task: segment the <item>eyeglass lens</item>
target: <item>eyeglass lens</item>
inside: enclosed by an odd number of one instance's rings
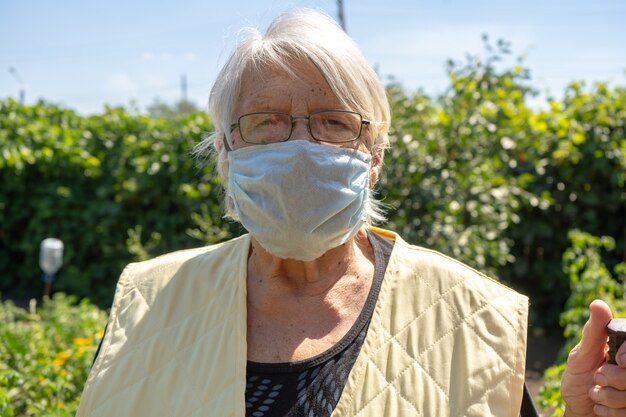
[[[239,125],[241,137],[245,142],[257,144],[278,142],[287,140],[291,134],[294,120],[299,119],[286,113],[270,112],[263,112],[244,115],[239,120]],[[342,111],[321,111],[308,115],[310,132],[314,139],[327,142],[348,142],[357,139],[360,135],[362,123],[361,116],[357,113]]]

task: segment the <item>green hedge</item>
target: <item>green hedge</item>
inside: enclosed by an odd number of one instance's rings
[[[389,228],[399,231],[410,242],[440,250],[497,277],[531,296],[535,323],[554,327],[569,295],[569,280],[561,268],[561,257],[568,246],[567,233],[575,227],[597,236],[613,236],[617,249],[604,257],[610,267],[625,259],[626,213],[626,143],[624,125],[626,118],[626,88],[618,86],[571,84],[562,100],[550,99],[543,110],[527,106],[534,93],[530,72],[520,64],[509,67],[498,62],[509,53],[507,44],[501,41],[483,56],[448,65],[450,87],[446,93],[434,98],[419,92],[410,93],[396,83],[387,86],[394,116],[383,175],[377,190],[389,209]],[[56,236],[66,243],[65,265],[54,288],[90,298],[102,306],[109,305],[116,280],[125,263],[173,250],[215,242],[242,233],[241,227],[221,219],[221,191],[211,163],[200,169],[189,154],[204,133],[212,131],[207,115],[196,113],[171,120],[135,115],[121,108],[109,108],[102,114],[85,117],[46,102],[24,107],[9,99],[0,103],[0,291],[15,297],[29,297],[41,294],[37,256],[41,239]]]
[[[65,242],[64,265],[53,288],[82,296],[88,296],[102,306],[110,304],[115,283],[125,263],[154,254],[203,244],[192,236],[200,236],[206,241],[217,241],[239,231],[238,226],[221,222],[219,181],[213,174],[212,163],[201,169],[190,155],[191,149],[211,127],[207,115],[196,114],[170,121],[133,115],[121,108],[107,108],[103,114],[86,117],[43,101],[33,106],[22,106],[12,100],[0,101],[0,252],[0,291],[13,297],[28,298],[40,295],[42,286],[38,262],[39,244],[45,237],[57,237]],[[210,218],[220,225],[218,231],[210,222]],[[194,213],[205,217],[192,219]]]
[[[568,232],[572,229],[580,229],[593,235],[614,237],[616,250],[604,254],[604,260],[610,267],[626,259],[626,88],[619,86],[611,88],[601,82],[588,88],[582,83],[571,83],[562,100],[549,99],[544,109],[530,108],[527,103],[535,95],[529,70],[520,65],[506,67],[499,63],[508,53],[508,45],[501,41],[495,48],[489,47],[485,57],[470,57],[466,63],[449,63],[450,88],[446,93],[434,99],[419,92],[408,95],[400,86],[393,85],[388,88],[394,117],[386,173],[382,182],[382,194],[392,207],[390,219],[392,226],[412,242],[436,248],[498,277],[531,297],[531,322],[539,327],[555,326],[570,292],[568,276],[562,270],[561,257],[568,247]]]
[[[560,384],[565,368],[566,357],[569,352],[581,338],[584,325],[589,318],[588,306],[594,299],[603,299],[611,308],[615,317],[626,317],[626,301],[624,297],[624,283],[626,279],[626,262],[622,262],[612,267],[607,266],[603,258],[615,250],[615,240],[609,236],[599,237],[574,229],[568,235],[571,246],[564,252],[562,261],[563,271],[568,275],[571,292],[563,312],[560,316],[560,320],[566,342],[555,364],[546,370],[545,375],[546,381],[539,394],[538,400],[541,407],[553,410],[553,417],[562,417],[564,412],[564,404],[560,390]]]
[[[579,229],[592,235],[610,237],[616,242],[615,250],[603,254],[604,261],[610,269],[626,258],[626,87],[611,88],[601,83],[587,89],[582,83],[571,83],[561,101],[551,100],[549,110],[539,112],[529,121],[537,132],[526,150],[527,163],[522,166],[534,176],[526,188],[533,195],[543,195],[550,203],[544,211],[532,206],[524,206],[520,212],[520,221],[506,233],[515,244],[513,254],[518,260],[503,270],[503,274],[515,282],[524,283],[535,304],[542,306],[546,318],[557,317],[569,292],[569,277],[562,269],[562,257],[570,244],[568,237],[570,230]]]
[[[10,301],[0,302],[0,336],[3,341],[0,345],[0,415],[4,417],[19,416],[50,416],[65,417],[74,416],[79,402],[84,383],[87,377],[106,322],[106,314],[86,300],[76,305],[76,299],[57,292],[53,299],[45,299],[40,308],[33,299],[28,310],[17,307]]]

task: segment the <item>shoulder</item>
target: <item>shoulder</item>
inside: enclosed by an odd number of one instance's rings
[[[459,261],[437,251],[405,243],[400,245],[401,251],[406,256],[404,260],[408,266],[415,268],[423,273],[428,273],[429,275],[456,282],[463,280],[479,281],[485,285],[494,286],[504,291],[514,291],[497,280]]]
[[[391,233],[391,235],[395,241],[394,248],[389,264],[388,269],[396,271],[394,275],[406,283],[418,284],[426,286],[436,293],[441,294],[446,294],[450,292],[459,291],[470,297],[489,298],[501,296],[518,299],[522,303],[527,303],[527,298],[493,278],[492,278],[461,262],[439,252],[407,243],[399,235]],[[392,232],[382,231],[388,234]]]
[[[228,269],[232,274],[239,267],[242,259],[246,257],[249,244],[249,236],[245,235],[222,243],[203,247],[172,252],[141,262],[128,264],[120,276],[116,293],[126,293],[130,291],[138,291],[143,299],[149,303],[153,300],[158,292],[175,281],[185,280],[189,283],[200,280],[206,283],[215,284],[226,275]]]
[[[149,275],[156,272],[160,274],[169,271],[174,271],[190,263],[196,264],[201,263],[218,261],[226,257],[247,249],[249,244],[249,236],[245,235],[222,243],[202,247],[171,252],[145,261],[130,264],[124,269],[135,276]]]

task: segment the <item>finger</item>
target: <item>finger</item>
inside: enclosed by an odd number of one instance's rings
[[[607,337],[606,325],[611,320],[612,316],[611,310],[607,304],[600,300],[594,300],[589,306],[590,317],[583,329],[583,333],[580,345],[580,354],[583,358],[588,357],[604,356],[608,335]]]
[[[626,343],[623,343],[618,350],[616,354],[616,361],[619,366],[623,368],[626,368]]]
[[[589,391],[589,396],[595,403],[604,405],[610,408],[626,408],[626,392],[615,389],[610,387],[606,387],[594,386]]]
[[[595,376],[594,380],[595,384],[605,387],[611,387],[622,391],[626,391],[626,369],[620,367],[616,365],[609,364],[605,364],[599,368]]]
[[[626,417],[626,409],[614,409],[607,407],[603,405],[598,404],[593,407],[594,415],[602,417]]]

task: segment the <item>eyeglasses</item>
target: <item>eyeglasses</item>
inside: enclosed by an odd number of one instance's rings
[[[290,139],[295,121],[299,119],[307,119],[309,132],[316,141],[335,143],[343,143],[355,141],[360,137],[363,125],[370,125],[370,120],[364,120],[359,113],[346,110],[324,110],[311,113],[307,116],[294,116],[288,113],[278,112],[258,112],[246,114],[239,117],[238,121],[230,126],[231,130],[238,128],[242,140],[249,144],[266,144],[286,141]]]

